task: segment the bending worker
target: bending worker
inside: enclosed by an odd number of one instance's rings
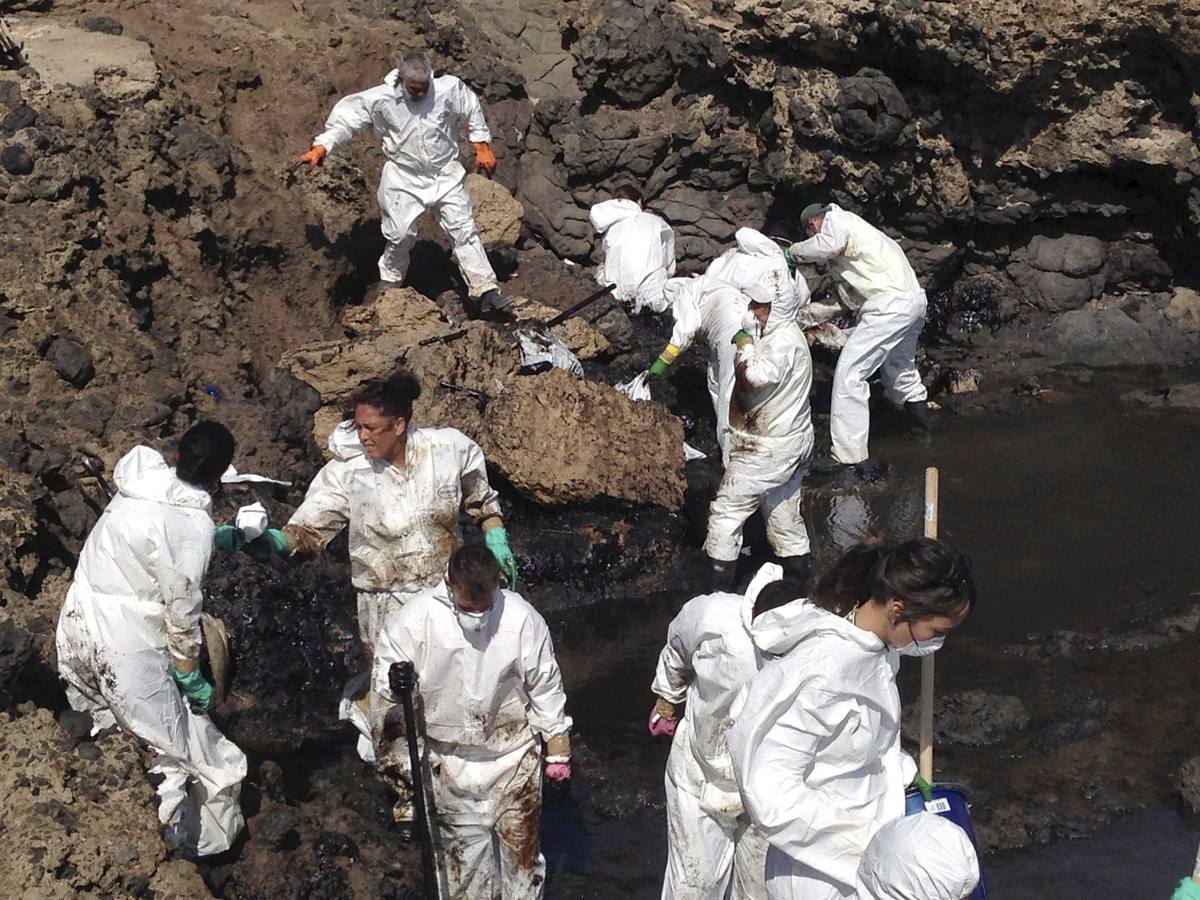
[[[148,745],[153,754],[152,772],[158,775],[159,814],[168,843],[196,856],[228,851],[244,826],[238,795],[247,770],[245,755],[205,715],[213,703],[213,688],[200,671],[202,583],[213,547],[214,531],[210,501],[234,455],[235,439],[225,427],[209,420],[190,428],[180,440],[175,469],[150,447],[134,447],[113,469],[117,491],[84,544],[58,623],[56,644],[59,669],[71,707],[92,714],[94,734],[116,724]]]
[[[698,596],[688,602],[670,624],[651,689],[658,697],[650,714],[649,729],[652,736],[674,735],[665,775],[668,834],[668,858],[662,893],[663,900],[723,900],[727,896],[748,900],[765,898],[764,872],[766,844],[744,815],[725,736],[732,723],[730,708],[738,691],[759,670],[751,626],[765,613],[801,598],[802,586],[782,580],[782,569],[770,563],[760,568],[744,595],[719,592]],[[677,707],[686,702],[683,720],[678,719]]]
[[[915,764],[899,747],[900,700],[894,677],[900,654],[920,655],[936,649],[946,635],[964,620],[974,603],[975,591],[966,559],[942,542],[923,538],[896,545],[863,543],[848,551],[822,579],[792,626],[795,644],[786,654],[765,664],[735,704],[727,740],[741,792],[751,822],[762,830],[769,845],[766,864],[767,892],[771,900],[830,900],[855,897],[856,878],[862,856],[880,826],[904,814],[906,786],[914,780]]]
[[[910,436],[928,443],[930,426],[926,392],[915,361],[918,340],[925,322],[926,296],[900,246],[894,240],[856,215],[833,204],[812,204],[801,213],[801,223],[809,237],[787,249],[789,264],[832,262],[842,304],[857,315],[858,321],[839,356],[832,385],[831,422],[831,458],[818,460],[813,467],[826,472],[868,460],[870,377],[879,370],[888,398],[905,412],[911,421]],[[829,316],[839,311],[837,305],[828,305]]]
[[[463,542],[459,526],[460,511],[482,527],[485,544],[496,558],[511,587],[517,583],[517,570],[503,522],[497,492],[489,485],[482,448],[462,433],[452,428],[417,428],[412,425],[412,407],[422,391],[415,375],[401,367],[388,377],[365,381],[352,400],[354,420],[341,423],[330,436],[331,459],[314,478],[303,501],[282,530],[271,529],[265,535],[277,553],[303,555],[320,551],[348,525],[352,583],[358,593],[358,629],[369,660],[382,624],[414,594],[439,583],[451,552]],[[348,683],[340,714],[360,728],[359,753],[366,761],[373,761],[371,711],[365,711],[367,677],[360,676]]]
[[[430,56],[421,50],[408,51],[380,85],[345,97],[334,106],[323,131],[299,159],[313,168],[348,142],[354,134],[370,127],[381,141],[387,158],[377,194],[386,246],[378,264],[381,282],[402,284],[407,274],[411,248],[417,236],[416,221],[425,209],[433,209],[453,245],[453,255],[465,281],[470,299],[468,310],[473,316],[504,308],[512,302],[499,291],[496,275],[487,257],[474,220],[471,202],[464,185],[466,173],[459,160],[458,135],[461,124],[467,122],[469,138],[475,149],[477,170],[490,176],[496,169],[490,133],[477,95],[453,75],[434,76]]]
[[[668,278],[674,275],[676,266],[674,234],[669,224],[659,216],[645,210],[641,192],[633,186],[623,185],[614,190],[614,199],[601,202],[590,208],[589,219],[592,226],[603,238],[602,245],[603,259],[597,271],[597,281],[601,286],[615,284],[614,296],[634,315],[645,309],[655,313],[663,313],[669,306],[662,289]]]
[[[735,383],[730,403],[730,435],[728,457],[720,485],[711,505],[704,549],[720,582],[731,584],[742,547],[743,526],[748,518],[761,507],[765,519],[767,540],[789,577],[805,584],[811,563],[810,546],[801,504],[801,484],[812,452],[813,436],[809,398],[812,379],[812,362],[807,342],[796,320],[795,294],[777,289],[778,272],[767,272],[763,279],[745,286],[743,295],[749,300],[743,327],[730,337],[736,350],[734,365]]]
[[[665,285],[665,295],[670,303],[674,320],[671,338],[649,370],[650,378],[663,377],[679,355],[687,349],[699,334],[710,348],[707,384],[717,423],[717,439],[722,451],[723,462],[728,463],[729,440],[728,415],[734,380],[734,346],[728,341],[740,328],[746,312],[746,298],[741,292],[747,285],[765,280],[772,285],[781,304],[795,308],[808,300],[809,292],[802,275],[791,274],[782,250],[770,239],[750,228],[741,228],[735,233],[736,245],[712,262],[702,276],[672,279]]]
[[[545,862],[539,850],[542,775],[558,783],[570,779],[570,717],[565,714],[565,698],[548,628],[542,616],[520,594],[500,588],[500,570],[490,552],[474,544],[454,551],[442,582],[412,599],[382,630],[374,663],[373,690],[387,701],[399,702],[390,691],[389,672],[394,662],[412,662],[425,721],[424,756],[430,775],[442,855],[443,895],[456,898],[540,899],[544,891]],[[381,746],[379,755],[406,761],[402,735],[397,749]]]

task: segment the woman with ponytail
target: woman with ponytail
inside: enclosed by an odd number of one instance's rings
[[[904,791],[915,775],[915,764],[899,747],[900,702],[895,680],[899,654],[920,655],[937,649],[946,635],[965,620],[976,599],[967,559],[943,542],[924,538],[896,544],[871,539],[852,547],[821,580],[791,633],[797,636],[794,647],[762,668],[742,694],[728,742],[746,811],[769,841],[766,871],[768,896],[774,900],[830,900],[855,897],[856,870],[869,841],[880,826],[904,813]]]

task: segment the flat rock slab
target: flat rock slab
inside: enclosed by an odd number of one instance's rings
[[[143,98],[158,86],[159,74],[149,44],[127,37],[87,30],[52,19],[15,19],[8,20],[13,37],[21,44],[25,60],[35,69],[44,83],[53,88],[74,87],[85,88],[96,85],[104,96],[114,100],[134,100]]]

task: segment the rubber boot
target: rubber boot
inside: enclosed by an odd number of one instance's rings
[[[728,591],[732,589],[735,580],[737,561],[723,561],[710,558],[710,562],[713,575],[713,584],[714,590],[723,591]]]
[[[778,557],[779,563],[783,569],[785,578],[796,582],[804,587],[807,593],[808,583],[812,569],[812,553],[796,556]]]
[[[907,435],[909,439],[927,446],[932,443],[931,418],[926,400],[921,401],[912,401],[904,403],[904,410],[909,419],[909,426]]]

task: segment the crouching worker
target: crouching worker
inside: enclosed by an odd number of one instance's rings
[[[468,545],[453,552],[443,583],[419,594],[385,622],[376,647],[372,689],[385,701],[399,703],[389,688],[389,670],[395,662],[413,663],[425,729],[423,755],[431,780],[444,895],[456,898],[541,898],[546,866],[539,847],[542,769],[549,780],[564,781],[570,778],[570,718],[565,713],[565,696],[548,628],[542,616],[518,593],[500,588],[501,571],[493,555],[483,546]],[[377,735],[379,759],[406,760],[403,736]]]
[[[138,445],[121,459],[113,471],[117,492],[84,544],[57,627],[58,666],[72,708],[92,714],[95,733],[116,723],[148,745],[155,755],[151,772],[163,777],[157,788],[160,799],[159,814],[169,843],[197,856],[227,851],[244,827],[238,794],[247,769],[244,753],[223,736],[206,714],[213,702],[213,689],[200,671],[202,583],[213,547],[214,533],[210,497],[232,459],[235,443],[230,431],[216,422],[202,422],[186,432],[180,441],[176,468],[171,468],[157,451]]]
[[[782,568],[769,563],[759,570],[744,595],[716,592],[690,599],[671,623],[651,688],[658,697],[649,719],[651,736],[674,735],[665,778],[668,831],[668,858],[662,893],[663,900],[723,900],[728,896],[744,900],[761,900],[766,897],[764,872],[767,843],[745,817],[725,736],[733,722],[729,711],[738,692],[759,669],[756,627],[803,606],[803,585],[782,580]],[[677,716],[677,705],[687,702],[682,721]],[[763,614],[784,606],[773,618]]]

